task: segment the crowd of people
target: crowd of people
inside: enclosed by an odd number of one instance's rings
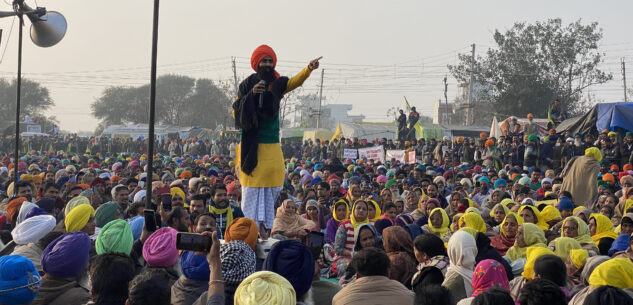
[[[159,229],[151,233],[145,226],[146,155],[121,153],[109,156],[31,151],[16,162],[5,155],[0,169],[5,195],[1,206],[0,304],[135,304],[378,304],[388,301],[406,304],[540,304],[544,299],[553,304],[633,304],[633,249],[630,237],[633,232],[633,169],[623,153],[620,159],[605,159],[605,147],[598,148],[611,134],[604,134],[589,143],[574,141],[574,154],[561,166],[526,166],[501,157],[496,163],[484,157],[469,163],[445,154],[411,164],[390,160],[383,164],[366,159],[344,160],[310,150],[311,142],[305,143],[302,158],[287,158],[283,190],[275,201],[276,211],[272,228],[262,227],[242,212],[242,190],[231,155],[156,155],[152,177],[151,206],[158,216]],[[177,250],[176,237],[178,232],[200,233],[213,238],[213,246],[208,254]],[[422,150],[436,151],[438,146],[447,145],[458,150],[463,140],[453,142],[428,140]],[[305,242],[315,231],[324,235],[324,245],[316,251]],[[479,139],[465,139],[489,148],[502,140],[483,136]],[[535,139],[541,148],[552,139],[553,135]],[[628,148],[631,135],[627,132],[619,148]],[[20,181],[15,183],[12,178],[16,170]],[[534,140],[529,135],[521,145]]]

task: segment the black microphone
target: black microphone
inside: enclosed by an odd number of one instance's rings
[[[263,80],[259,82],[264,84],[264,92],[261,93],[259,97],[259,108],[261,108],[263,107],[264,95],[267,91],[267,82],[264,80]]]

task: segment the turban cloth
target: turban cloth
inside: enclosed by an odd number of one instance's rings
[[[271,57],[273,61],[273,68],[276,68],[277,58],[276,54],[272,48],[267,45],[261,45],[255,49],[252,54],[251,59],[251,66],[254,71],[257,71],[261,60],[267,56]],[[278,79],[279,75],[276,71],[275,71],[275,75]]]
[[[594,158],[596,161],[600,162],[602,159],[602,155],[599,149],[595,147],[590,147],[585,150],[585,156],[588,156]]]
[[[26,202],[23,202],[19,210],[18,215],[16,221],[16,225],[21,223],[22,222],[26,219],[28,214],[33,208],[37,207],[37,205],[28,201],[24,201]]]
[[[34,207],[36,208],[31,209],[29,213],[26,215],[26,219],[30,218],[34,216],[43,215],[47,215],[51,214],[42,209],[38,207]]]
[[[44,197],[36,202],[36,205],[43,209],[44,210],[48,213],[52,213],[54,210],[56,204],[56,200],[51,198],[48,198]]]
[[[250,218],[241,217],[233,220],[226,230],[225,235],[225,241],[228,242],[235,241],[239,240],[244,242],[249,245],[254,252],[257,241],[258,235],[258,229],[256,223]]]
[[[279,304],[292,305],[296,305],[296,295],[292,285],[283,277],[276,273],[267,271],[261,271],[253,274],[246,278],[238,287],[235,293],[234,302],[235,305],[249,305],[253,304],[266,305],[274,305]]]
[[[72,209],[82,204],[86,204],[90,205],[90,202],[88,198],[84,196],[77,196],[72,199],[66,204],[65,211],[64,215],[68,215]]]
[[[95,245],[96,251],[98,255],[115,252],[129,255],[131,251],[134,240],[130,226],[125,220],[118,219],[109,222],[100,230]]]
[[[586,261],[589,256],[589,254],[587,250],[583,249],[573,249],[569,251],[569,257],[572,263],[577,269],[581,269],[584,266]]]
[[[46,273],[59,278],[73,278],[79,276],[88,265],[89,261],[89,253],[91,245],[90,237],[85,232],[72,232],[62,235],[56,239],[47,246],[42,255],[42,270]]]
[[[171,186],[170,191],[171,198],[174,198],[176,194],[177,195],[180,196],[183,200],[186,199],[185,193],[184,192],[181,188],[177,187],[172,187]]]
[[[532,134],[528,136],[528,141],[535,142],[537,142],[539,138],[538,137],[536,134]]]
[[[561,197],[558,204],[558,210],[561,212],[565,210],[572,209],[572,211],[575,207],[575,206],[571,200],[567,197]]]
[[[627,258],[613,258],[599,265],[594,269],[589,278],[589,284],[594,287],[607,286],[613,286],[622,289],[633,287],[633,262]]]
[[[144,216],[142,215],[138,215],[128,220],[130,225],[133,237],[135,241],[139,239],[142,233],[142,229],[145,222]]]
[[[221,269],[224,281],[228,284],[239,284],[248,276],[255,272],[256,264],[256,258],[255,253],[250,246],[242,241],[233,241],[220,245],[220,251]],[[209,273],[207,269],[207,279],[209,275]]]
[[[20,255],[9,255],[0,257],[0,304],[14,305],[21,304],[30,304],[37,295],[40,285],[41,278],[33,263],[25,257]]]
[[[143,198],[147,197],[146,196],[146,190],[140,190],[134,195],[133,202],[141,202]]]
[[[17,245],[25,245],[31,243],[36,243],[43,237],[54,229],[56,225],[56,220],[53,216],[49,215],[39,215],[27,219],[23,222],[19,224],[15,227],[11,233],[14,241]]]
[[[182,253],[180,263],[182,272],[184,276],[190,279],[204,281],[208,281],[210,276],[210,268],[206,256],[202,255],[196,256],[194,252],[190,251],[186,251]]]
[[[497,179],[494,184],[494,188],[496,189],[500,187],[501,185],[506,186],[507,186],[507,181],[506,183],[505,179]]]
[[[109,222],[115,219],[116,215],[118,211],[118,203],[111,200],[110,202],[100,205],[95,212],[95,216],[96,226],[102,228]]]
[[[90,186],[93,187],[97,185],[104,185],[104,187],[106,183],[105,183],[104,179],[100,178],[96,178],[91,181]]]
[[[176,248],[177,231],[168,227],[160,228],[152,234],[150,236],[144,244],[142,253],[145,260],[151,267],[170,267],[176,263],[178,259],[178,251]]]
[[[66,232],[73,232],[82,230],[88,222],[90,218],[90,216],[94,216],[95,212],[91,205],[87,204],[81,204],[75,208],[66,216],[65,221]]]
[[[263,267],[264,270],[271,271],[279,274],[285,278],[291,283],[295,290],[297,297],[301,298],[310,288],[314,271],[314,262],[312,254],[308,247],[297,241],[289,240],[279,242],[272,248],[264,262]]]
[[[193,189],[197,183],[201,182],[202,180],[199,178],[191,178],[188,183],[189,189]]]
[[[6,208],[6,214],[7,218],[9,221],[13,221],[13,220],[18,214],[22,204],[28,200],[24,197],[19,197],[9,201]]]

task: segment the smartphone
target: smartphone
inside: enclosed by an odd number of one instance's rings
[[[176,248],[179,250],[195,251],[202,252],[209,252],[212,244],[212,240],[210,237],[199,234],[186,233],[178,232],[177,235]]]
[[[165,211],[171,211],[172,209],[171,198],[171,194],[161,195],[161,200],[164,212]]]
[[[157,230],[157,224],[155,211],[150,209],[145,209],[144,212],[145,224],[146,228],[149,232],[153,232]]]
[[[325,238],[324,233],[320,232],[316,232],[312,231],[314,232],[309,232],[307,239],[307,245],[312,253],[314,260],[318,259],[320,255],[325,242]]]
[[[481,184],[478,180],[475,184],[475,187],[480,187],[481,185]]]

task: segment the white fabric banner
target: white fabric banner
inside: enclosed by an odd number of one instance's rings
[[[358,150],[354,149],[344,149],[344,158],[347,159],[354,159],[352,160],[358,159]]]
[[[384,158],[383,145],[375,147],[358,149],[359,157],[360,158],[364,158],[371,159],[375,161],[379,161],[383,164],[385,162]]]
[[[405,150],[387,150],[386,153],[386,159],[390,161],[393,159],[400,161],[402,163],[406,162],[405,161]]]

